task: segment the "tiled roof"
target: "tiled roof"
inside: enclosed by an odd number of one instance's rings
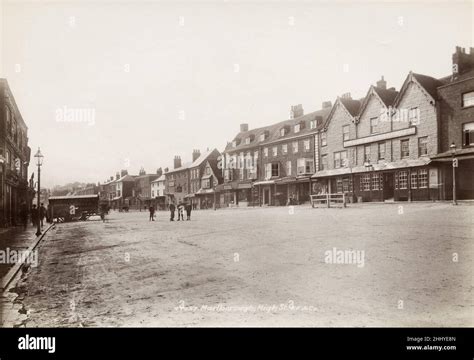
[[[191,168],[196,167],[200,165],[214,152],[218,152],[218,150],[214,148],[215,149],[209,150],[199,156],[189,167]]]
[[[347,110],[352,116],[356,116],[358,114],[362,101],[360,100],[356,100],[345,98],[341,98],[339,99],[344,106]]]
[[[169,170],[166,174],[166,175],[171,173],[178,172],[184,170],[185,170],[191,167],[192,162],[186,162],[188,163],[184,163],[181,167],[174,169]]]
[[[332,108],[326,108],[306,114],[296,118],[283,121],[267,126],[250,130],[246,132],[240,132],[234,139],[240,138],[241,143],[234,148],[230,142],[226,147],[225,151],[228,152],[239,151],[252,148],[258,145],[262,145],[289,138],[296,136],[300,136],[318,130],[310,128],[310,121],[315,120],[319,116],[322,120],[319,126],[323,125]],[[306,126],[297,133],[294,132],[293,126],[303,121]],[[280,136],[280,129],[285,126],[289,126],[289,132],[284,136]],[[263,141],[259,141],[259,136],[266,131],[268,131],[269,136]],[[245,144],[245,139],[252,135],[255,137],[250,144]]]
[[[165,178],[165,174],[162,174],[161,176],[156,179],[152,181],[152,183],[165,181],[166,177]]]
[[[387,107],[392,105],[398,94],[399,93],[395,90],[386,89],[375,86],[373,88],[374,90],[378,95]]]
[[[423,88],[435,99],[437,99],[437,87],[442,86],[443,82],[439,80],[429,76],[415,73],[413,73],[413,75]]]

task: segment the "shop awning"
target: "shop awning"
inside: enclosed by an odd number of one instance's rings
[[[220,184],[215,187],[215,191],[217,192],[224,191],[233,190],[237,189],[238,185],[239,184],[235,181],[231,181],[233,182],[229,182],[222,184]]]
[[[252,188],[252,184],[250,183],[241,183],[239,184],[238,185],[238,189],[250,189]]]
[[[282,178],[275,180],[275,184],[280,185],[296,182],[296,177],[285,177],[283,178]]]
[[[206,175],[201,178],[203,179],[208,179],[212,177],[212,174],[208,174],[210,175]]]
[[[185,198],[191,198],[195,196],[194,192],[193,194],[188,194],[183,197]]]
[[[474,148],[468,148],[464,149],[459,149],[454,152],[454,157],[458,159],[458,160],[462,160],[473,159],[474,157]],[[452,151],[448,151],[433,156],[431,157],[432,161],[441,162],[448,162],[452,161],[453,156],[453,152]]]
[[[194,195],[202,195],[213,194],[215,193],[214,189],[201,189]]]
[[[115,197],[111,200],[113,201],[116,201],[122,198],[121,196],[117,196],[119,197]]]
[[[262,181],[258,181],[253,184],[255,185],[267,185],[274,184],[275,182],[275,180],[266,180]]]
[[[358,166],[351,168],[346,167],[337,169],[325,170],[319,171],[312,176],[312,178],[318,178],[334,176],[347,175],[372,171],[382,171],[424,166],[429,164],[431,161],[428,157],[424,158],[415,159],[404,159],[399,161],[391,162],[380,162],[375,164],[371,164],[373,168],[369,170],[366,166]]]

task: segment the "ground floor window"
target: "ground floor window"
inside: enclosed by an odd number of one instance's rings
[[[418,172],[415,170],[411,172],[411,176],[410,183],[411,188],[418,188],[417,181]]]
[[[352,183],[351,178],[343,178],[342,182],[343,184],[343,192],[347,193],[352,191]]]
[[[406,189],[408,188],[408,184],[407,171],[399,171],[398,174],[397,179],[398,177],[398,189]]]
[[[418,178],[419,188],[427,188],[428,186],[428,170],[426,169],[420,169],[418,172]]]
[[[372,175],[372,190],[379,190],[379,182],[380,182],[379,178],[379,174],[375,173],[373,174]]]
[[[365,174],[361,176],[360,181],[360,190],[363,191],[370,191],[370,174]]]
[[[337,193],[342,193],[343,191],[343,179],[341,178],[337,178],[336,181],[336,189]]]

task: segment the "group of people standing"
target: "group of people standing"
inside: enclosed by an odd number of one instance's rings
[[[28,217],[30,214],[30,219],[33,226],[37,226],[39,222],[41,227],[43,227],[44,221],[51,222],[48,209],[47,209],[42,202],[38,208],[36,204],[33,204],[29,212],[26,202],[23,202],[20,207],[20,211],[19,216],[21,220],[23,227],[26,228],[28,223]]]
[[[177,207],[173,202],[169,204],[170,216],[170,221],[174,221],[176,210],[178,216],[177,221],[181,221],[180,220],[184,221],[184,211],[186,211],[186,219],[187,221],[191,220],[191,214],[193,207],[191,203],[185,203],[187,204],[179,203]],[[149,208],[149,221],[155,221],[155,210],[152,204]]]

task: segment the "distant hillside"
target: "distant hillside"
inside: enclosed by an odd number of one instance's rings
[[[71,194],[80,189],[82,189],[89,186],[93,186],[95,184],[90,183],[74,182],[75,183],[70,183],[63,185],[57,185],[52,188],[51,193],[52,196],[62,196],[66,195]]]

